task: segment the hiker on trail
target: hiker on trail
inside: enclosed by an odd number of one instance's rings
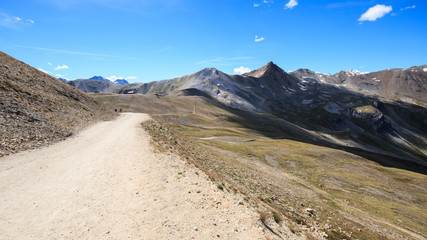
[[[122,112],[122,108],[121,107],[119,111],[120,111],[121,114]]]

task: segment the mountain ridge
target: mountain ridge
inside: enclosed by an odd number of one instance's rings
[[[188,87],[188,84],[184,86],[182,82],[188,82],[187,79],[200,75],[197,79],[202,79],[206,76],[215,72],[222,75],[232,76],[233,79],[239,76],[246,77],[260,78],[269,72],[279,78],[288,75],[298,78],[300,83],[310,79],[321,83],[344,88],[354,92],[362,93],[368,96],[375,96],[397,101],[401,101],[419,105],[427,105],[427,89],[427,65],[416,66],[404,69],[400,68],[389,69],[381,71],[364,73],[353,70],[344,70],[332,75],[317,72],[307,69],[300,69],[291,72],[287,72],[272,62],[270,62],[260,68],[241,75],[228,75],[215,68],[207,68],[195,73],[172,79],[156,81],[144,83],[137,83],[115,82],[123,87],[111,87],[106,85],[100,84],[91,88],[84,87],[85,84],[92,85],[91,81],[82,79],[73,80],[68,82],[80,81],[77,87],[86,92],[129,93],[127,92],[144,93],[163,90],[165,92],[172,92],[176,89],[162,89],[162,85],[167,86],[166,82],[173,80],[180,83],[174,87]],[[99,80],[104,77],[95,76],[93,80]],[[155,86],[154,89],[148,90],[149,87]],[[290,85],[295,85],[295,81]]]
[[[136,83],[120,86],[106,86],[102,92],[119,93],[132,93],[166,95],[176,96],[192,94],[208,96],[229,107],[252,112],[267,113],[293,124],[308,132],[315,133],[313,139],[318,142],[341,148],[347,148],[360,149],[364,151],[384,154],[401,161],[409,161],[427,167],[427,136],[424,131],[427,127],[426,107],[414,105],[410,102],[400,102],[389,98],[353,90],[344,86],[352,79],[347,76],[362,77],[366,75],[353,72],[342,72],[335,77],[306,70],[300,70],[288,73],[272,62],[260,68],[244,75],[229,75],[214,68],[206,68],[196,73],[172,79],[145,83]],[[427,84],[427,74],[418,73],[416,81]],[[392,76],[397,70],[386,70],[386,73],[379,73],[374,76]],[[343,82],[338,84],[331,80]],[[393,77],[389,82],[398,79]],[[406,79],[402,77],[397,80]],[[307,135],[302,132],[298,134]]]

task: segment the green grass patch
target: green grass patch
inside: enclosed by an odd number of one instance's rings
[[[376,108],[372,107],[374,106],[368,105],[363,105],[365,106],[361,106],[354,108],[355,111],[359,113],[363,113],[372,114],[376,112]]]

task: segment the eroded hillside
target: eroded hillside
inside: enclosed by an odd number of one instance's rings
[[[0,51],[0,156],[26,149],[42,146],[66,137],[70,135],[76,130],[98,120],[111,118],[114,113],[104,105],[77,89],[26,64],[13,58]]]

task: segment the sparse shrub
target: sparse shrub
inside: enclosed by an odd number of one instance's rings
[[[276,223],[280,223],[281,222],[281,218],[279,214],[275,211],[272,211],[272,213],[274,220]]]
[[[224,190],[224,186],[221,184],[219,184],[217,185],[218,189],[219,189],[223,191]]]
[[[260,220],[264,223],[266,219],[266,213],[264,212],[258,211],[258,212],[260,216]]]
[[[182,175],[182,172],[178,172],[178,175]]]

